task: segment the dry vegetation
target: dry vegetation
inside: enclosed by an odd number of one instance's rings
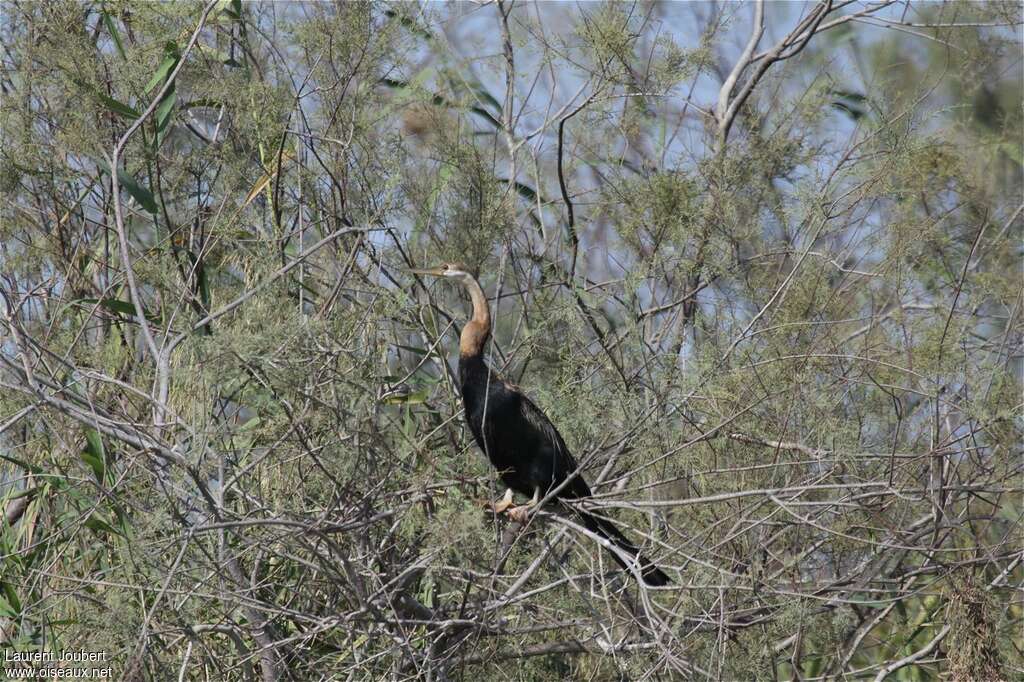
[[[146,3],[106,1],[3,4],[0,307],[0,638],[8,651],[105,651],[120,680],[472,680],[1012,680],[1022,675],[1021,453],[1022,19],[1018,2],[622,3]],[[469,306],[456,289],[415,279],[406,269],[450,259],[478,265],[497,321],[489,358],[555,421],[596,490],[593,506],[614,517],[675,580],[669,588],[646,589],[624,576],[573,519],[549,508],[524,527],[481,511],[479,502],[502,492],[464,427],[451,358]]]

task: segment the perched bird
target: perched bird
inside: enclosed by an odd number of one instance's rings
[[[457,262],[430,269],[411,271],[416,274],[443,278],[460,283],[468,292],[472,302],[472,317],[463,328],[460,338],[459,380],[467,421],[476,442],[497,470],[508,489],[501,501],[489,505],[498,513],[506,511],[516,520],[523,521],[529,510],[550,492],[556,489],[555,498],[563,500],[576,500],[589,497],[592,493],[584,478],[577,472],[578,466],[558,431],[545,414],[519,390],[504,380],[485,363],[483,349],[491,331],[490,311],[483,290],[468,268]],[[631,568],[622,553],[636,561],[645,583],[652,586],[662,586],[671,582],[667,575],[647,559],[640,555],[638,550],[613,523],[588,512],[577,510],[584,526],[612,543],[622,552],[611,552],[615,561],[625,568]],[[513,490],[532,499],[528,505],[512,507]]]

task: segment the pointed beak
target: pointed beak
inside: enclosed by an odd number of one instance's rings
[[[430,276],[434,276],[438,277],[443,276],[444,272],[444,266],[427,269],[411,269],[407,271],[411,273],[419,275]]]

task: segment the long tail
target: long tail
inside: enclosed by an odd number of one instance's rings
[[[579,512],[581,519],[589,530],[603,537],[613,543],[625,553],[633,557],[638,557],[642,577],[646,584],[652,586],[664,586],[671,582],[670,578],[647,558],[639,555],[639,551],[612,522],[586,512]],[[629,566],[617,552],[610,552],[613,558],[619,565],[628,570]]]

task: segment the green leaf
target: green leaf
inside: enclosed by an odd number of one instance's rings
[[[81,458],[92,470],[98,482],[102,482],[104,478],[105,468],[104,462],[93,455],[87,450],[83,450],[81,454]]]
[[[198,98],[200,99],[191,100],[183,104],[182,108],[186,109],[199,108],[219,108],[224,104],[221,101],[207,98]]]
[[[83,460],[91,467],[98,481],[103,482],[106,467],[106,460],[105,449],[99,432],[94,429],[86,429],[86,446],[81,455]]]
[[[92,85],[77,77],[70,75],[70,79],[80,88],[96,98],[104,107],[117,114],[130,119],[139,119],[140,113],[130,106],[102,92]]]
[[[128,175],[125,171],[119,170],[118,175],[119,180],[126,190],[139,204],[143,209],[155,216],[159,211],[155,199],[152,193],[138,184],[132,176]]]
[[[102,12],[102,19],[104,24],[114,43],[118,53],[122,59],[126,59],[126,55],[119,31],[117,29],[112,16],[104,9]]]
[[[855,121],[863,117],[867,112],[865,105],[868,101],[865,95],[857,92],[835,89],[830,89],[829,93],[840,98],[830,103],[832,107],[844,112]]]
[[[129,316],[135,316],[135,311],[134,307],[130,302],[111,299],[78,299],[78,303],[93,305],[98,304],[102,307],[106,308],[115,312],[122,313]]]
[[[468,79],[464,78],[461,73],[449,76],[449,81],[453,88],[457,90],[460,86],[464,86],[474,95],[477,100],[489,105],[493,107],[500,115],[503,109],[502,105],[496,98],[491,95],[480,81],[474,75],[470,74]],[[462,83],[457,82],[456,78],[463,81]]]
[[[159,211],[153,194],[148,190],[144,188],[130,175],[125,171],[119,168],[118,175],[119,182],[133,199],[145,210],[155,216]],[[110,172],[109,165],[103,160],[98,160],[97,164],[101,171],[106,172],[109,176]]]
[[[40,467],[6,454],[0,453],[0,460],[7,461],[25,470],[38,475],[42,475],[46,472]]]
[[[866,112],[861,108],[851,106],[841,101],[835,101],[831,103],[832,107],[843,112],[855,121],[863,117]]]
[[[258,415],[248,420],[242,424],[236,429],[236,433],[242,433],[253,430],[257,428],[262,424],[261,419]]]
[[[427,350],[422,348],[409,346],[401,344],[393,344],[397,347],[412,353],[422,356],[426,356],[429,352]]]
[[[494,107],[499,113],[502,111],[502,104],[494,97],[481,85],[477,87],[473,87],[472,92],[480,99]]]
[[[534,189],[524,184],[517,181],[515,184],[516,190],[519,195],[530,203],[536,203],[538,196]],[[496,175],[495,179],[500,182],[506,184],[508,182],[507,178],[497,177]],[[549,201],[542,197],[541,198],[541,203],[544,204],[550,203]]]
[[[101,460],[105,459],[105,448],[104,448],[101,436],[97,430],[91,428],[86,430],[86,434],[87,444],[86,449],[91,453]]]
[[[98,305],[109,310],[126,316],[134,319],[136,315],[135,307],[131,302],[121,300],[106,298],[102,299],[88,298],[74,300],[73,303],[87,305]],[[161,316],[144,311],[144,315],[149,321],[158,323],[162,322]]]
[[[176,99],[175,87],[173,84],[159,104],[155,112],[156,122],[156,127],[158,131],[163,131],[170,119]]]
[[[211,295],[209,281],[209,276],[205,267],[199,267],[197,274],[200,297],[200,301],[202,305],[206,310],[210,310],[211,300]]]
[[[844,100],[859,103],[867,103],[867,96],[859,92],[836,89],[829,89],[830,94],[834,95]]]
[[[408,405],[417,404],[421,404],[425,402],[429,396],[429,391],[425,390],[421,390],[406,394],[393,394],[384,398],[383,402],[390,405],[403,404]]]
[[[148,93],[158,85],[164,81],[177,64],[180,58],[180,52],[176,43],[170,41],[165,44],[164,51],[165,56],[153,76],[144,88],[144,92]]]
[[[2,499],[6,502],[10,502],[27,496],[34,496],[41,490],[43,490],[44,486],[35,486],[30,488],[26,488],[15,492]]]
[[[15,616],[22,611],[22,606],[13,585],[5,581],[3,584],[3,589],[7,604],[14,612]]]
[[[434,41],[434,36],[427,30],[418,25],[416,21],[404,14],[401,14],[392,9],[387,9],[384,13],[388,18],[393,20],[397,19],[399,23],[413,33],[429,41]]]
[[[438,94],[433,94],[431,98],[432,103],[440,107],[455,109],[462,109],[478,115],[487,120],[494,128],[500,128],[502,123],[483,107],[475,106],[463,106],[452,102]],[[387,78],[381,78],[378,82],[382,85],[389,88],[399,90],[409,89],[412,85],[404,81]]]
[[[104,534],[109,533],[117,535],[122,534],[108,522],[100,516],[97,512],[93,512],[88,519],[85,520],[84,525],[91,530],[98,534]]]
[[[434,599],[436,586],[432,575],[429,572],[422,580],[419,596],[419,600],[425,605],[432,609],[435,605]]]
[[[130,119],[139,119],[140,113],[133,108],[103,93],[97,91],[96,95],[104,106],[115,113]]]

